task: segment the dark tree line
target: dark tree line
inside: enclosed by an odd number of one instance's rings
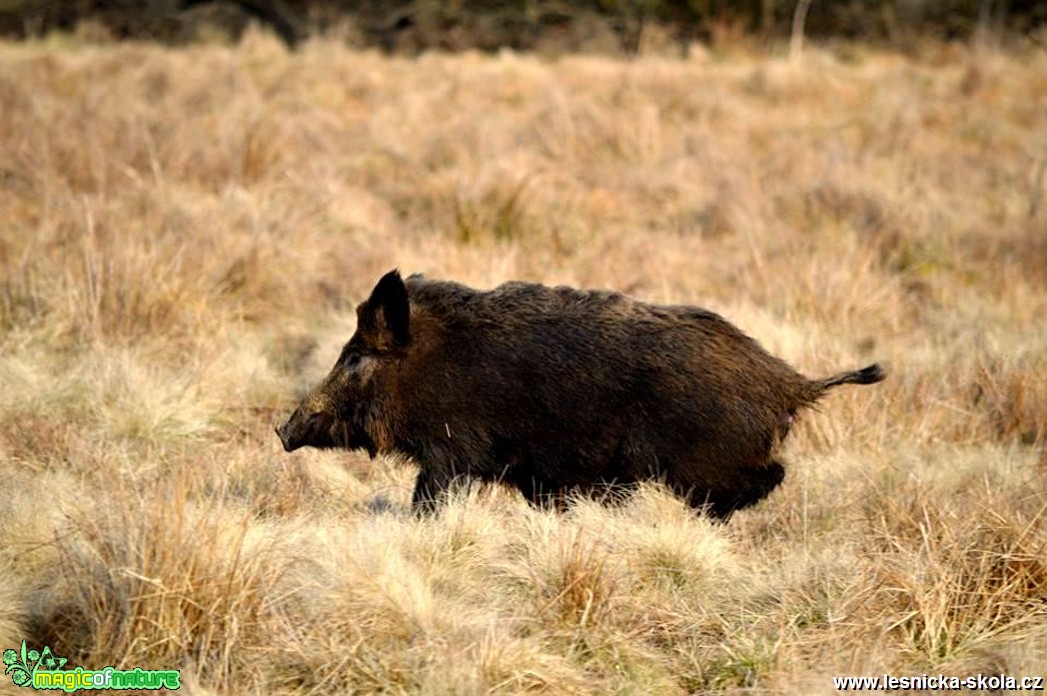
[[[611,35],[623,51],[637,50],[645,30],[656,25],[683,42],[710,39],[720,27],[764,39],[787,38],[800,27],[806,36],[819,38],[836,37],[895,42],[928,35],[949,39],[965,39],[980,35],[1015,36],[1042,31],[1047,24],[1047,0],[777,0],[507,0],[235,0],[0,0],[0,36],[21,37],[42,35],[55,30],[73,30],[83,21],[92,21],[116,38],[152,39],[172,43],[191,41],[206,27],[236,37],[253,20],[268,26],[292,47],[313,33],[344,24],[352,27],[357,41],[391,50],[418,50],[431,47],[495,49],[504,46],[522,49],[534,48],[544,39],[562,37],[565,48],[594,34]]]

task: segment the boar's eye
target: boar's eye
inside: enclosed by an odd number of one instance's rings
[[[340,357],[338,363],[342,368],[352,372],[354,372],[358,370],[362,362],[363,356],[361,352],[355,349],[346,349]]]
[[[338,359],[337,364],[350,368],[354,368],[358,366],[361,360],[361,354],[358,349],[348,344],[343,349]]]

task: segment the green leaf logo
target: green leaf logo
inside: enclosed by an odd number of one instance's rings
[[[7,649],[3,651],[2,660],[6,668],[4,673],[10,675],[14,684],[18,686],[29,686],[32,679],[32,675],[39,669],[50,670],[59,669],[65,665],[68,659],[55,656],[49,647],[44,647],[42,651],[34,649],[28,649],[26,641],[22,640],[20,652],[14,649]]]
[[[18,655],[15,649],[8,649],[3,651],[3,664],[6,666],[11,666],[15,664],[18,659]]]
[[[61,669],[68,660],[64,658],[54,655],[50,648],[45,646],[41,652],[37,668],[52,671]]]

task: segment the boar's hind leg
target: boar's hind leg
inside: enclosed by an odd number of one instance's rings
[[[704,495],[692,495],[689,502],[695,507],[700,508],[704,507],[712,517],[726,521],[733,512],[753,505],[765,497],[784,480],[785,472],[784,467],[775,459],[764,466],[755,467],[746,467],[739,472],[739,480],[737,486],[732,489],[713,490]]]

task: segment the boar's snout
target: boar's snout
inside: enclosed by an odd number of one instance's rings
[[[325,435],[330,426],[330,419],[322,412],[314,412],[307,415],[300,405],[284,424],[275,429],[286,452],[291,452],[304,446],[323,446],[326,440]]]
[[[298,436],[298,432],[297,421],[300,420],[299,414],[301,409],[296,409],[287,421],[282,425],[275,428],[276,433],[280,440],[282,445],[286,452],[291,452],[299,448],[304,445],[302,438]]]
[[[300,447],[301,443],[294,440],[288,433],[287,422],[284,425],[276,427],[275,431],[279,438],[283,447],[286,452],[291,452]]]

